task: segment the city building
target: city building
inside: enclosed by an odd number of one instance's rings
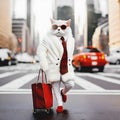
[[[98,21],[98,26],[96,28],[94,33],[92,37],[92,42],[93,44],[92,45],[102,51],[106,54],[109,55],[109,31],[108,26],[109,28],[108,21],[108,16],[104,17],[101,17]]]
[[[16,52],[17,48],[17,41],[15,36],[12,32],[12,24],[11,11],[10,0],[0,0],[0,48],[7,48],[13,51],[14,52]]]
[[[104,52],[108,55],[109,55],[109,50],[112,48],[120,48],[120,0],[109,0],[108,2],[109,6],[108,13],[108,19],[107,16],[102,19],[102,20],[98,22],[98,27],[96,28],[92,38],[93,44],[93,46],[95,46]]]
[[[109,46],[112,47],[120,47],[120,0],[109,0]]]
[[[96,29],[97,28],[99,23],[101,23],[101,21],[98,21],[102,18],[108,17],[108,0],[81,0],[83,1],[79,0],[75,0],[75,5],[74,9],[75,13],[74,12],[75,16],[75,35],[76,43],[76,47],[85,46],[91,46],[95,44],[98,44],[98,41],[96,40],[93,41],[93,37],[95,33]]]
[[[88,27],[84,29],[87,29],[86,32],[85,36],[86,35],[85,45],[89,45],[90,46],[94,44],[94,42],[92,41],[96,41],[98,40],[93,40],[93,35],[94,35],[96,29],[102,21],[99,21],[100,19],[105,17],[108,16],[108,0],[87,0],[86,3],[87,1],[86,5],[87,3],[87,16],[86,27]]]
[[[72,19],[72,23],[71,25],[73,33],[74,36],[76,41],[76,45],[82,45],[86,46],[87,45],[91,45],[96,46],[107,54],[108,54],[108,48],[111,47],[120,47],[120,0],[81,0],[68,0],[52,0],[48,2],[47,0],[42,1],[36,0],[38,1],[30,0],[1,0],[0,3],[0,14],[1,18],[0,23],[0,48],[8,48],[15,52],[18,51],[18,52],[22,52],[26,51],[31,53],[35,52],[35,50],[37,47],[39,40],[48,26],[44,27],[48,21],[48,17],[52,17],[56,19]],[[21,23],[21,18],[24,22],[19,29],[22,33],[17,33],[15,26],[15,22],[19,20],[19,23]],[[102,23],[99,19],[107,17],[107,21]],[[18,34],[22,34],[21,35],[20,38]],[[107,44],[106,50],[104,49]],[[45,14],[42,14],[43,10]],[[21,41],[22,39],[22,44],[20,43]],[[52,5],[51,7],[51,3],[52,1]],[[21,7],[22,5],[22,9],[21,11]],[[108,30],[108,26],[109,24],[109,28]],[[109,7],[109,12],[108,10]]]
[[[73,35],[75,38],[75,25],[74,16],[75,18],[74,13],[74,0],[53,0],[53,2],[54,10],[53,8],[54,12],[53,16],[55,19],[59,19],[66,20],[71,19],[71,26]]]
[[[33,52],[33,48],[31,34],[33,34],[29,32],[31,32],[31,23],[32,25],[31,20],[31,0],[11,0],[11,4],[12,18],[12,31],[15,35],[17,39],[18,43],[17,48],[17,53],[18,53],[22,52],[20,53],[26,52],[30,54],[34,53]],[[22,5],[22,10],[21,8]]]
[[[30,53],[31,52],[30,47],[30,43],[31,43],[30,39],[30,35],[29,28],[27,26],[26,20],[24,19],[12,19],[12,32],[16,35],[18,42],[17,50],[18,54],[19,52],[23,53],[21,52],[26,52]]]

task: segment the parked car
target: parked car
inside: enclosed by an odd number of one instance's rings
[[[16,59],[14,54],[12,53],[13,52],[6,48],[1,48],[0,51],[0,66],[9,65],[9,66],[12,65],[16,65],[17,63],[17,59]]]
[[[96,69],[96,67],[98,71],[103,72],[104,68],[105,64],[106,66],[107,60],[106,62],[105,54],[97,49],[98,48],[92,47],[84,47],[81,51],[73,56],[73,60],[72,63],[76,71],[91,71]]]
[[[34,55],[34,58],[37,63],[39,63],[39,59],[38,55]]]
[[[17,59],[19,63],[35,63],[35,61],[32,56],[25,52],[24,53],[20,53],[16,55],[16,59]]]
[[[120,64],[120,49],[115,49],[110,51],[110,55],[106,57],[107,61],[111,64],[116,64],[116,65]]]

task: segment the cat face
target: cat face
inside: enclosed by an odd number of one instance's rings
[[[64,20],[55,20],[51,19],[51,24],[52,34],[56,35],[58,37],[65,36],[69,34],[70,34],[71,29],[70,26],[71,20],[70,19],[66,21]]]

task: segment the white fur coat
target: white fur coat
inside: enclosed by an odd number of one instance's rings
[[[74,38],[71,36],[69,36],[65,37],[67,44],[68,60],[68,73],[67,73],[63,75],[61,75],[59,71],[60,71],[60,63],[63,53],[63,47],[59,37],[49,34],[47,34],[49,35],[45,37],[41,42],[38,47],[37,52],[38,55],[40,60],[40,64],[41,70],[42,68],[45,72],[46,73],[48,82],[60,81],[61,77],[64,82],[70,80],[70,79],[74,79],[74,73],[72,65],[72,60],[74,48]]]

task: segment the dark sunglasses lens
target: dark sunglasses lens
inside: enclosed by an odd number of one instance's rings
[[[56,30],[58,27],[57,25],[52,25],[52,29]]]
[[[66,25],[63,25],[62,24],[61,29],[65,30],[63,29],[66,29]]]

